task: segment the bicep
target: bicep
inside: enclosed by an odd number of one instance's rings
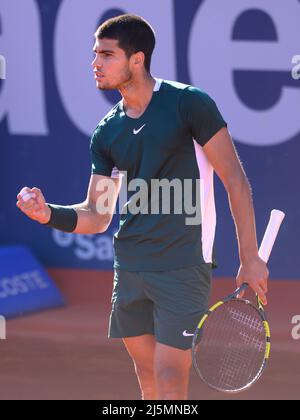
[[[233,183],[235,183],[237,180],[246,177],[244,172],[231,137],[227,129],[228,128],[222,128],[203,146],[203,150],[206,156],[210,162],[215,171],[223,183],[226,189]]]

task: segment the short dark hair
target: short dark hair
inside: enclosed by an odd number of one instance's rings
[[[109,19],[102,23],[95,32],[95,37],[99,39],[105,38],[118,40],[120,48],[124,50],[128,58],[133,54],[140,51],[144,53],[145,57],[145,69],[150,72],[151,59],[155,44],[155,34],[153,29],[147,21],[141,17],[133,14],[124,14]]]

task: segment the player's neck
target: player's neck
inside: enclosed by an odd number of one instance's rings
[[[123,106],[125,110],[127,115],[134,118],[138,118],[144,112],[152,98],[154,86],[156,81],[151,75],[147,73],[140,78],[131,81],[126,85],[119,90],[123,98]]]

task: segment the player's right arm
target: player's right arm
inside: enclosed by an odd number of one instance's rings
[[[106,231],[110,224],[114,214],[117,201],[121,186],[121,177],[113,178],[100,175],[92,174],[90,180],[87,197],[84,203],[78,205],[72,206],[76,211],[79,219],[74,233],[97,233]]]
[[[16,204],[19,209],[30,218],[42,224],[48,224],[53,227],[63,231],[83,234],[92,234],[105,232],[110,224],[114,213],[117,200],[121,186],[121,178],[113,178],[96,174],[92,174],[90,180],[86,200],[81,203],[69,206],[58,206],[47,203],[41,190],[35,187],[34,188],[24,187],[17,196],[18,200]],[[64,223],[66,227],[64,230]]]

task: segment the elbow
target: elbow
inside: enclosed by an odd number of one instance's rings
[[[109,226],[107,225],[102,225],[96,230],[98,231],[94,233],[105,233],[107,230]]]
[[[105,233],[108,229],[110,225],[112,217],[109,215],[102,218],[97,230],[97,233]]]

